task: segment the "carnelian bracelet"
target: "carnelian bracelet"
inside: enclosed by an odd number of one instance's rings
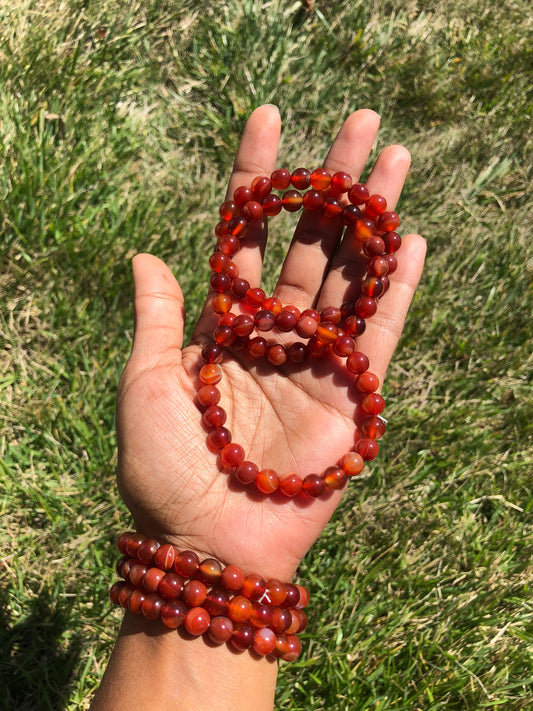
[[[121,535],[118,541],[118,548],[123,555],[117,563],[117,573],[124,579],[113,584],[110,591],[111,600],[125,609],[151,620],[160,619],[165,626],[174,629],[182,626],[193,636],[206,635],[215,645],[227,642],[238,650],[252,648],[259,656],[274,655],[291,662],[299,656],[301,645],[296,633],[305,631],[308,619],[303,609],[309,603],[309,592],[302,586],[273,579],[266,581],[257,574],[245,575],[236,565],[222,566],[214,557],[201,561],[193,551],[180,551],[171,544],[162,544],[139,533],[129,532]]]

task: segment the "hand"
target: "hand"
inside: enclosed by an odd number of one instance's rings
[[[135,303],[135,334],[132,352],[120,383],[117,414],[119,450],[118,482],[122,497],[132,513],[138,530],[154,537],[266,576],[290,579],[304,555],[321,532],[341,499],[342,491],[304,504],[299,501],[256,496],[231,486],[227,475],[218,468],[216,456],[206,448],[206,435],[195,399],[201,349],[209,340],[216,321],[207,302],[189,346],[183,348],[184,305],[181,289],[168,268],[157,258],[144,254],[134,257]],[[246,451],[246,458],[282,473],[319,473],[352,448],[358,400],[343,363],[331,359],[280,371],[247,360],[243,355],[228,355],[224,358],[221,405],[228,414],[227,428]],[[312,212],[301,218],[274,293],[283,303],[303,308],[338,305],[351,295],[357,295],[361,276],[361,256],[348,241],[342,242],[342,230],[330,223],[317,222]],[[392,283],[356,346],[370,358],[370,369],[382,380],[402,329],[404,319],[421,272],[426,244],[417,234],[404,237]],[[240,185],[248,185],[256,175],[271,173],[275,166],[281,122],[276,107],[263,106],[254,111],[246,125],[229,183],[228,196]],[[332,171],[344,170],[357,179],[363,170],[378,131],[379,117],[372,111],[361,109],[346,119],[323,164]],[[389,209],[394,209],[410,165],[409,151],[400,146],[389,146],[380,153],[367,180],[370,191],[385,196]],[[258,230],[234,258],[240,273],[254,286],[259,286],[267,231]]]

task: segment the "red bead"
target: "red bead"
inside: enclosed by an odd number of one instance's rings
[[[351,186],[348,192],[348,198],[351,203],[355,205],[359,205],[364,204],[369,197],[369,192],[368,188],[364,185],[360,183],[356,183]]]
[[[253,644],[253,648],[257,654],[264,656],[273,653],[276,647],[276,636],[275,632],[267,627],[255,631]]]
[[[335,353],[339,356],[343,357],[347,357],[353,353],[355,349],[355,345],[354,341],[350,335],[346,334],[342,334],[338,336],[333,345],[333,349]]]
[[[334,306],[330,306],[323,308],[320,314],[320,320],[324,322],[328,322],[337,325],[340,323],[342,316],[341,310]]]
[[[364,436],[373,439],[380,439],[385,434],[386,428],[386,424],[382,418],[378,416],[371,415],[364,419],[361,425],[361,431]]]
[[[289,653],[289,642],[288,638],[286,634],[282,632],[276,635],[276,645],[275,652],[276,656],[282,658],[284,655]]]
[[[224,293],[218,293],[212,298],[211,303],[212,308],[214,312],[218,314],[222,314],[226,313],[230,311],[233,304],[233,302],[230,296]]]
[[[281,312],[282,308],[282,304],[280,300],[275,297],[270,297],[264,300],[262,305],[263,309],[267,310],[271,312],[276,316],[277,314]]]
[[[302,338],[309,338],[315,334],[318,326],[318,322],[314,318],[307,316],[302,315],[298,320],[296,324],[296,333]]]
[[[219,238],[229,234],[228,224],[226,221],[222,220],[215,226],[215,235]]]
[[[205,633],[209,627],[211,619],[209,613],[204,609],[200,607],[193,607],[185,614],[184,625],[185,629],[193,636],[199,636]]]
[[[167,600],[173,599],[179,597],[183,589],[184,582],[183,578],[175,573],[168,572],[161,580],[158,587],[158,592]]]
[[[176,550],[173,545],[169,544],[164,544],[159,547],[154,556],[154,563],[157,568],[164,570],[169,570],[173,568],[174,560],[175,560]]]
[[[306,476],[303,480],[302,485],[302,489],[308,496],[313,497],[318,497],[322,495],[325,489],[325,482],[319,475],[311,474]]]
[[[370,461],[376,458],[379,452],[379,447],[378,443],[374,440],[369,438],[361,438],[356,442],[355,447],[355,451],[358,452],[365,461]]]
[[[256,478],[256,485],[259,490],[260,491],[265,494],[270,494],[277,490],[279,483],[279,475],[272,469],[265,468],[259,472]]]
[[[245,576],[242,570],[238,567],[234,565],[228,565],[222,571],[220,583],[224,588],[230,591],[235,591],[240,590],[245,580]]]
[[[275,607],[272,612],[272,617],[270,625],[274,632],[279,633],[283,633],[290,625],[292,621],[292,617],[288,609],[280,607]]]
[[[232,327],[234,332],[236,336],[247,336],[251,334],[254,328],[254,319],[250,315],[246,314],[242,314],[237,316],[234,320]]]
[[[142,586],[142,581],[144,577],[148,570],[147,566],[146,566],[141,563],[137,563],[130,565],[129,574],[129,579],[132,584],[136,587]]]
[[[263,604],[259,602],[254,602],[252,606],[252,610],[250,618],[250,622],[256,627],[267,627],[270,625],[272,617],[272,609],[270,606]]]
[[[348,204],[349,205],[344,205],[342,210],[341,219],[344,225],[353,227],[357,221],[357,220],[361,218],[362,214],[360,210],[356,205]]]
[[[184,586],[181,597],[182,601],[189,607],[195,607],[202,605],[207,595],[207,589],[205,584],[198,580],[189,580]]]
[[[159,543],[152,539],[145,539],[140,545],[137,551],[137,558],[143,563],[147,565],[151,565],[153,561],[154,556],[159,547]]]
[[[287,359],[287,354],[285,349],[281,344],[277,344],[270,346],[267,350],[267,359],[272,365],[279,366],[283,365]]]
[[[317,336],[313,336],[313,337],[309,339],[307,348],[308,350],[308,356],[312,358],[319,358],[323,356],[327,353],[329,349],[329,345],[318,340]]]
[[[393,273],[397,270],[398,264],[397,257],[393,254],[385,254],[384,253],[383,258],[387,261],[388,267],[387,275],[389,275]]]
[[[129,556],[136,557],[139,546],[146,540],[146,536],[142,534],[138,533],[132,533],[126,541],[124,545],[125,549],[123,552],[127,553]]]
[[[225,423],[227,415],[224,409],[217,405],[212,405],[207,408],[203,414],[202,419],[206,427],[210,429],[220,427]]]
[[[125,583],[123,587],[120,590],[118,594],[118,604],[122,606],[124,609],[128,609],[129,605],[129,601],[133,592],[133,587],[129,583]]]
[[[276,322],[276,318],[272,312],[267,310],[261,309],[255,315],[254,320],[254,324],[256,328],[260,331],[265,332],[270,331],[274,326]]]
[[[396,212],[390,211],[382,212],[378,219],[377,226],[378,230],[389,233],[393,232],[397,229],[400,224],[400,219]]]
[[[297,364],[301,364],[306,360],[308,353],[306,346],[300,342],[294,342],[286,349],[287,355],[287,359],[292,363]]]
[[[259,575],[253,573],[246,576],[245,580],[242,587],[242,594],[250,600],[255,601],[259,600],[262,597],[266,590],[266,581]]]
[[[382,280],[378,277],[371,276],[364,279],[361,285],[361,290],[364,295],[370,297],[377,298],[381,296],[384,292],[384,286]]]
[[[196,573],[200,562],[196,553],[192,551],[186,550],[177,554],[174,564],[175,571],[180,575],[186,578],[190,577]]]
[[[161,619],[164,624],[171,629],[175,629],[181,626],[184,622],[187,612],[186,606],[179,600],[175,599],[176,600],[171,600],[165,603],[161,609]]]
[[[326,197],[324,201],[324,205],[323,212],[326,218],[331,219],[337,218],[342,215],[343,207],[341,203],[333,197]]]
[[[223,347],[228,347],[234,342],[235,338],[235,334],[231,326],[225,325],[219,325],[214,329],[213,337],[216,343]]]
[[[267,585],[264,601],[271,605],[281,605],[285,601],[286,595],[286,588],[285,584],[281,581],[276,579],[272,579],[267,582]]]
[[[401,237],[395,232],[386,232],[382,237],[385,244],[385,252],[390,254],[398,251],[401,245]]]
[[[232,645],[237,649],[242,651],[251,647],[253,643],[255,634],[254,628],[250,625],[244,624],[239,624],[234,626],[234,631],[231,640]]]
[[[325,168],[319,168],[314,170],[311,174],[310,179],[311,185],[317,190],[324,190],[328,188],[331,184],[332,176],[330,172]]]
[[[285,210],[289,212],[295,212],[299,210],[302,206],[303,202],[302,194],[295,190],[288,190],[283,194],[282,199],[282,205]]]
[[[270,179],[266,176],[257,176],[252,182],[251,186],[255,199],[261,202],[269,195],[272,189],[272,183]]]
[[[290,583],[286,583],[286,593],[285,600],[282,606],[286,608],[294,607],[298,604],[300,597],[300,593],[298,587]]]
[[[267,216],[274,216],[280,213],[282,209],[282,202],[280,197],[276,195],[271,194],[266,197],[263,201],[263,214]]]
[[[311,174],[310,171],[304,168],[298,168],[292,172],[291,177],[291,182],[293,186],[299,190],[304,190],[308,188],[310,184],[310,178]]]
[[[153,592],[145,596],[141,609],[144,617],[151,620],[157,619],[160,617],[162,608],[166,601],[158,594]]]
[[[305,192],[303,196],[303,207],[310,211],[318,211],[323,209],[325,204],[324,199],[321,192],[314,190],[310,190]]]
[[[301,312],[300,316],[303,317],[310,317],[314,319],[318,324],[321,320],[319,312],[314,309],[305,309],[305,310]]]
[[[344,325],[344,330],[348,333],[353,336],[358,336],[365,332],[366,324],[364,319],[358,316],[353,315],[346,318]]]
[[[363,245],[363,250],[366,255],[370,257],[382,255],[385,250],[385,242],[379,235],[374,235],[366,240]]]
[[[216,427],[209,432],[207,439],[209,444],[212,449],[217,450],[221,450],[225,446],[231,442],[231,433],[227,428],[223,427]]]
[[[218,344],[214,343],[207,343],[202,350],[202,358],[206,364],[214,363],[218,363],[222,362],[223,358],[223,350]]]
[[[288,612],[290,612],[291,618],[291,623],[286,630],[286,635],[292,635],[298,632],[300,627],[300,619],[298,615],[296,610],[292,609]]]
[[[300,477],[295,473],[291,473],[284,477],[280,482],[279,486],[279,490],[286,496],[291,498],[299,494],[301,490],[302,486],[302,481]]]
[[[252,602],[247,598],[242,595],[237,595],[230,600],[228,608],[228,615],[234,623],[241,623],[249,620],[252,610]]]
[[[210,285],[211,289],[218,293],[222,293],[228,290],[231,285],[231,281],[230,277],[226,274],[218,273],[214,272],[210,278]]]
[[[241,278],[233,278],[231,286],[231,293],[235,298],[239,299],[243,299],[250,287],[249,281]]]
[[[236,467],[234,474],[237,479],[241,484],[246,485],[254,483],[259,472],[258,468],[253,462],[245,460]]]
[[[229,599],[227,593],[223,590],[219,588],[214,588],[209,591],[203,604],[204,609],[206,609],[212,617],[221,615],[225,616],[228,614],[229,604]]]
[[[301,643],[299,639],[296,635],[288,635],[287,640],[288,649],[281,657],[282,660],[288,662],[295,661],[299,656],[301,652]]]
[[[387,274],[389,268],[387,259],[383,256],[376,256],[371,258],[367,264],[367,273],[371,276],[381,277]]]
[[[338,330],[336,326],[332,323],[328,322],[322,322],[317,326],[316,336],[317,340],[322,344],[327,345],[334,343],[337,338],[338,334]]]
[[[383,398],[380,394],[374,392],[366,395],[361,402],[361,407],[365,414],[370,415],[378,415],[384,410],[385,406],[385,402]]]
[[[359,391],[366,394],[374,392],[378,389],[379,385],[379,381],[378,377],[374,374],[368,371],[360,374],[356,381],[356,386]]]
[[[165,574],[165,571],[159,569],[154,567],[155,568],[149,568],[145,574],[142,579],[142,585],[146,592],[151,593],[156,592],[161,581]]]
[[[362,297],[356,301],[355,307],[355,311],[356,315],[360,317],[365,319],[371,317],[376,313],[377,309],[377,304],[376,300],[370,297]]]
[[[206,384],[201,387],[198,391],[197,396],[198,403],[203,407],[208,407],[214,405],[218,403],[220,399],[220,392],[216,386]]]
[[[361,455],[357,452],[348,452],[342,456],[340,462],[341,466],[345,472],[349,477],[359,475],[357,474],[361,473],[364,467],[364,461]]]
[[[110,589],[109,594],[110,599],[113,604],[118,605],[119,603],[119,597],[120,593],[125,586],[126,585],[125,581],[121,580],[116,582],[112,585]]]
[[[146,597],[146,593],[145,592],[137,588],[132,591],[128,603],[128,609],[133,613],[137,615],[142,615],[142,606]]]
[[[284,169],[277,169],[272,172],[270,177],[272,184],[273,188],[277,190],[281,190],[285,189],[290,186],[291,178],[291,174],[288,170]]]
[[[267,342],[264,338],[260,337],[256,337],[251,339],[248,345],[248,349],[249,355],[253,358],[261,358],[265,356],[267,352],[268,348]]]
[[[222,236],[218,238],[217,246],[219,251],[225,254],[230,257],[236,254],[240,250],[240,245],[239,238],[231,234],[227,234]]]
[[[347,476],[343,469],[338,467],[332,466],[326,469],[323,476],[326,486],[330,489],[334,490],[338,490],[343,489],[347,482]]]
[[[310,599],[310,595],[308,590],[304,586],[296,584],[296,586],[300,594],[298,603],[296,603],[295,608],[298,610],[304,609],[308,606]]]
[[[221,452],[221,458],[225,466],[230,467],[235,467],[244,462],[245,452],[242,446],[236,443],[231,443],[226,445]]]
[[[276,317],[276,325],[280,331],[287,332],[293,330],[297,323],[299,319],[297,315],[287,309],[283,309]]]
[[[369,361],[367,356],[361,352],[355,351],[347,358],[346,365],[347,369],[352,373],[357,374],[363,373],[368,370],[369,365]]]
[[[223,220],[228,221],[238,214],[238,208],[234,201],[225,201],[220,205],[219,212],[220,216]]]
[[[352,185],[352,177],[348,173],[340,171],[335,173],[332,177],[331,182],[331,187],[335,192],[340,194],[348,192]]]
[[[376,229],[374,223],[371,219],[367,218],[361,218],[354,224],[353,231],[356,238],[361,241],[368,239],[374,235]]]
[[[234,631],[234,627],[232,622],[228,617],[221,616],[211,618],[211,621],[208,632],[209,639],[215,644],[222,644],[230,640]]]
[[[375,194],[369,196],[369,197],[365,204],[365,214],[371,218],[377,217],[386,211],[387,204],[386,199],[379,195]]]
[[[236,315],[230,311],[230,312],[220,315],[219,316],[219,325],[228,326],[232,327],[233,322],[236,317]],[[213,344],[216,345],[220,345],[217,343]],[[222,347],[221,349],[221,350],[223,354]]]
[[[222,567],[219,561],[213,558],[207,558],[201,562],[198,568],[197,575],[198,579],[208,585],[214,585],[219,583],[222,571]]]
[[[250,307],[255,308],[261,307],[262,304],[266,297],[265,293],[262,289],[258,288],[250,288],[246,293],[245,298],[246,302]]]
[[[117,541],[117,548],[122,554],[126,554],[126,547],[131,538],[136,534],[128,531],[121,534]]]
[[[244,218],[250,222],[254,222],[260,220],[263,215],[263,210],[262,206],[258,201],[252,200],[245,204],[242,210]]]
[[[253,192],[251,188],[246,186],[240,186],[234,191],[233,199],[237,206],[241,207],[254,198]]]

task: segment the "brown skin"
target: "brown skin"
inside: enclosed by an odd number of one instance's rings
[[[267,576],[290,580],[304,556],[323,529],[341,499],[342,491],[305,503],[255,496],[229,485],[228,477],[218,469],[215,455],[208,450],[195,397],[201,348],[209,339],[215,320],[207,301],[189,346],[183,348],[184,303],[180,287],[168,268],[155,257],[143,253],[133,259],[135,290],[135,334],[132,352],[120,382],[117,409],[119,453],[118,480],[120,492],[132,514],[137,529],[149,535]],[[320,473],[352,447],[360,399],[341,361],[334,358],[301,367],[286,368],[281,374],[273,368],[237,356],[224,359],[221,404],[228,414],[227,426],[250,460],[284,473]],[[165,632],[161,625],[127,615],[92,711],[130,709],[211,709],[215,698],[217,710],[272,709],[278,665],[247,654],[234,654],[225,646],[212,649],[200,639],[188,641],[175,632]],[[337,305],[358,292],[362,271],[361,253],[350,239],[343,239],[340,227],[307,214],[299,222],[274,293],[281,301],[302,308]],[[422,269],[426,242],[418,235],[404,236],[392,284],[358,344],[382,383]],[[280,117],[276,108],[269,105],[254,110],[245,128],[229,184],[229,196],[240,185],[248,185],[256,175],[269,174],[275,167],[280,131]],[[378,130],[379,118],[373,111],[361,110],[347,117],[323,164],[332,171],[344,170],[357,179],[363,171]],[[410,165],[409,152],[401,146],[389,146],[381,151],[366,182],[371,192],[385,196],[389,209],[394,209]],[[253,285],[259,285],[267,231],[257,226],[246,239],[246,246],[233,258],[241,274]]]

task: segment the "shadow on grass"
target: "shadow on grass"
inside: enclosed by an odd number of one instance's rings
[[[38,597],[30,601],[21,621],[12,624],[7,613],[8,603],[6,591],[0,588],[0,711],[60,711],[66,707],[73,673],[79,662],[81,645],[79,634],[69,635],[71,610],[58,595],[56,591],[44,589]]]

